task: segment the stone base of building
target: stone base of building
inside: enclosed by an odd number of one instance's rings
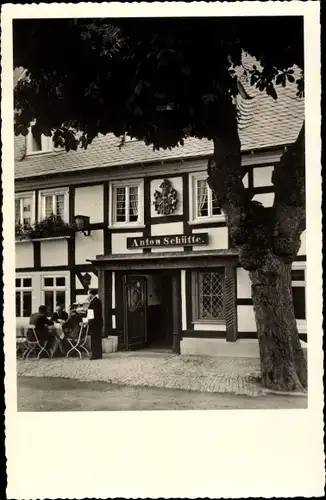
[[[210,356],[233,357],[255,358],[259,358],[259,347],[257,339],[239,339],[235,342],[226,342],[225,339],[214,339],[192,338],[184,338],[181,342],[181,354],[186,355],[205,355]],[[307,343],[302,341],[301,344],[305,350],[307,347]]]

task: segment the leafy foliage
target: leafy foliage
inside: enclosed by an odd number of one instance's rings
[[[60,236],[65,236],[73,234],[74,230],[71,226],[63,221],[61,217],[51,214],[51,215],[40,221],[35,222],[33,225],[16,225],[15,232],[17,238],[24,239],[35,239],[51,237]]]
[[[228,111],[230,101],[238,93],[238,75],[236,68],[242,66],[242,53],[247,53],[254,57],[258,64],[245,69],[252,85],[276,99],[278,86],[297,83],[299,96],[303,94],[303,74],[296,79],[292,69],[295,64],[303,73],[302,17],[237,18],[178,18],[130,19],[39,19],[14,21],[14,63],[27,69],[27,77],[18,83],[15,92],[15,133],[26,135],[30,124],[35,121],[34,129],[48,135],[54,132],[55,145],[63,146],[67,149],[86,148],[98,134],[114,133],[117,137],[127,135],[144,141],[155,148],[170,148],[181,145],[186,137],[208,138],[223,137],[228,131]]]

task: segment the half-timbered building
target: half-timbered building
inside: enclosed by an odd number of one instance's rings
[[[248,272],[238,266],[237,253],[231,244],[225,218],[215,201],[206,179],[207,161],[213,150],[211,141],[188,138],[184,146],[168,151],[153,151],[141,142],[128,138],[120,149],[120,139],[113,136],[98,137],[88,149],[68,152],[54,148],[51,138],[37,137],[31,133],[26,137],[15,137],[15,215],[16,229],[39,222],[37,230],[27,232],[17,229],[16,244],[16,308],[17,324],[28,323],[29,315],[44,303],[51,313],[58,302],[68,308],[72,302],[84,302],[89,287],[98,288],[103,304],[104,323],[103,336],[118,337],[118,349],[133,349],[159,345],[178,353],[212,354],[223,351],[225,345],[235,350],[246,339],[256,339],[256,328]],[[268,207],[273,204],[272,172],[285,148],[296,139],[303,121],[303,103],[286,88],[275,102],[263,93],[250,100],[239,98],[239,129],[242,147],[242,161],[246,171],[243,181],[253,198]],[[302,339],[306,339],[305,296],[305,237],[303,233],[301,249],[293,265],[293,298],[299,331]],[[56,230],[41,223],[53,215],[67,224]]]

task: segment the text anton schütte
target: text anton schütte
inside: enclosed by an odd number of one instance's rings
[[[183,234],[179,235],[165,235],[159,236],[139,237],[127,238],[127,248],[133,249],[134,248],[154,247],[163,246],[177,246],[208,245],[208,233],[196,233],[198,234],[187,235]]]

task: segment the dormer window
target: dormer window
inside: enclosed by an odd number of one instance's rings
[[[35,132],[30,129],[29,133],[26,138],[26,149],[27,155],[31,155],[43,153],[48,153],[53,151],[53,141],[52,137],[48,137],[42,134]]]

